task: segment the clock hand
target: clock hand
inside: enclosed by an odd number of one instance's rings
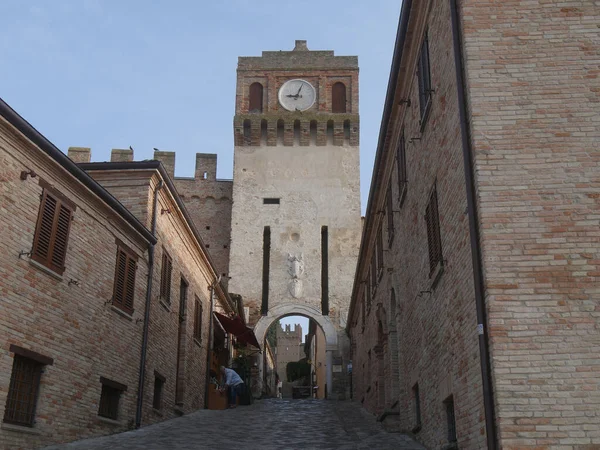
[[[304,85],[301,85],[296,95],[297,96],[299,96],[301,90],[303,86]]]

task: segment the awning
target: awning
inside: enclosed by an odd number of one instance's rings
[[[260,349],[260,346],[252,329],[246,326],[241,318],[238,316],[231,318],[217,312],[214,312],[215,316],[227,332],[235,335],[238,341],[242,343],[248,344]]]

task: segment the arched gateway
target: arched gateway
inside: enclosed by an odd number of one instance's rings
[[[269,310],[267,314],[261,317],[254,328],[254,332],[262,347],[268,329],[274,322],[286,316],[293,315],[301,315],[313,320],[319,325],[325,334],[326,346],[326,366],[327,394],[330,398],[332,394],[333,378],[333,352],[338,349],[338,335],[336,330],[328,316],[323,316],[320,311],[307,305],[297,304],[281,304]],[[263,353],[258,356],[259,379],[262,382],[264,376],[263,371]]]

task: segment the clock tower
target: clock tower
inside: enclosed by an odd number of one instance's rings
[[[242,296],[257,337],[262,345],[267,327],[284,316],[302,315],[316,321],[325,333],[327,354],[327,392],[334,398],[344,397],[349,355],[341,349],[349,347],[344,331],[359,248],[361,228],[360,212],[358,83],[358,62],[356,56],[335,56],[333,51],[309,51],[305,41],[297,41],[293,51],[264,51],[260,57],[240,57],[238,62],[236,100],[234,123],[234,176],[229,275],[229,291]],[[261,354],[257,366],[262,370]]]

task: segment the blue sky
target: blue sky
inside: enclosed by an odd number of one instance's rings
[[[232,178],[233,128],[237,56],[259,56],[262,50],[292,50],[295,39],[306,39],[311,50],[334,50],[337,55],[358,55],[360,69],[361,156],[361,188],[363,213],[365,209],[382,113],[401,1],[338,1],[232,0],[228,1],[154,0],[2,0],[0,10],[3,24],[0,30],[0,96],[65,153],[69,146],[92,147],[92,161],[109,161],[111,148],[134,148],[136,160],[152,159],[153,147],[177,152],[176,176],[193,176],[196,152],[219,154],[218,178]]]

